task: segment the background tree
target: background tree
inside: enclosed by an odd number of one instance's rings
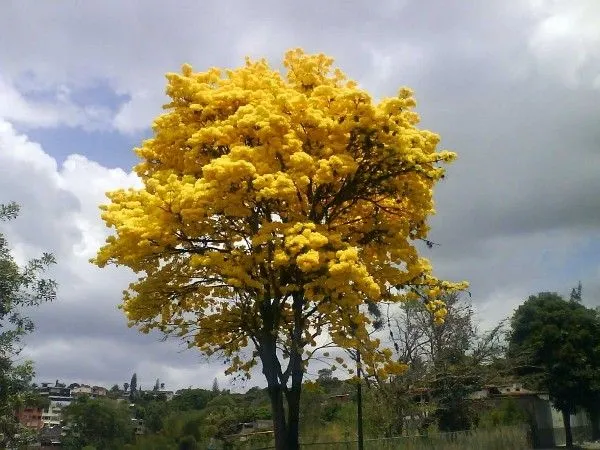
[[[114,384],[110,389],[107,394],[109,398],[114,399],[120,398],[121,392],[118,384]]]
[[[133,411],[135,418],[142,419],[147,430],[155,433],[160,431],[163,427],[165,418],[169,412],[170,408],[166,401],[158,398],[141,396],[137,400]]]
[[[137,393],[137,374],[133,372],[129,386],[130,388],[130,401],[134,401],[136,397]]]
[[[78,450],[88,445],[98,449],[113,450],[122,450],[125,444],[132,442],[134,436],[131,418],[128,406],[120,402],[104,398],[93,399],[85,397],[81,397],[64,409],[64,419],[68,426],[62,447],[68,450]]]
[[[285,76],[270,68],[265,61],[251,62],[236,70],[196,73],[186,64],[180,74],[168,74],[169,110],[154,123],[154,136],[135,151],[142,160],[134,169],[143,182],[143,188],[109,192],[110,205],[103,207],[103,220],[116,230],[94,260],[100,267],[110,263],[128,266],[142,277],[125,292],[123,309],[132,323],[144,331],[155,329],[182,337],[205,354],[221,353],[230,362],[228,373],[247,373],[259,360],[270,392],[277,449],[298,449],[299,400],[305,368],[315,349],[317,335],[327,332],[338,347],[359,349],[365,374],[400,372],[402,368],[369,332],[366,303],[404,301],[410,285],[428,289],[434,298],[440,288],[462,288],[433,278],[430,264],[419,256],[414,242],[427,236],[427,219],[433,210],[432,187],[445,174],[441,165],[454,159],[454,153],[436,150],[439,136],[417,128],[418,118],[412,93],[407,89],[377,103],[353,81],[349,81],[328,57],[292,50],[284,57]],[[440,321],[443,316],[443,304],[437,300],[430,303]]]
[[[45,253],[40,258],[31,260],[23,267],[19,267],[12,256],[9,244],[4,234],[0,233],[0,447],[5,448],[18,445],[21,439],[27,436],[26,431],[18,422],[14,413],[26,403],[33,394],[31,384],[34,373],[32,363],[28,361],[17,363],[17,358],[22,348],[22,339],[34,330],[34,324],[26,314],[27,308],[38,306],[44,302],[53,300],[56,295],[56,282],[41,276],[55,261],[51,254]],[[15,202],[0,206],[0,221],[14,220],[18,215],[19,207]]]
[[[600,375],[600,321],[595,310],[589,309],[577,301],[566,301],[557,293],[543,292],[531,297],[518,308],[511,320],[510,355],[524,355],[528,363],[527,367],[536,369],[528,372],[528,378],[540,388],[547,390],[554,406],[562,412],[568,448],[573,445],[570,418],[579,408],[589,407],[589,400],[598,398],[598,379]]]
[[[159,379],[156,379],[155,386],[154,384],[153,391],[159,391],[160,387],[160,383]]]
[[[582,300],[582,283],[578,281],[578,285],[571,290],[570,297],[570,301],[581,302]]]
[[[196,410],[204,409],[208,403],[214,396],[213,392],[203,389],[186,389],[181,391],[175,396],[171,402],[172,409],[183,411]]]
[[[123,386],[124,392],[127,392],[128,390],[130,385],[128,385],[130,384],[126,382],[122,384],[124,385]]]
[[[399,415],[394,421],[401,425],[405,416],[419,417],[419,423],[411,424],[422,430],[428,426],[431,418],[436,418],[438,429],[445,431],[455,431],[473,428],[478,421],[478,412],[469,398],[470,394],[489,384],[497,384],[507,380],[510,370],[504,357],[506,348],[503,337],[504,322],[483,333],[476,325],[474,312],[471,303],[454,292],[443,296],[447,312],[443,323],[437,323],[426,307],[428,299],[405,302],[390,320],[390,337],[400,360],[408,365],[408,370],[390,383],[385,383],[380,387],[388,399],[388,405],[397,402],[393,407]],[[426,409],[413,400],[419,398],[427,405]]]
[[[216,377],[213,380],[212,388],[212,392],[215,394],[218,394],[220,391],[218,381]]]

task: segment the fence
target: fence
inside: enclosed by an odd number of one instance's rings
[[[364,450],[462,450],[466,449],[473,450],[525,450],[531,448],[528,433],[528,428],[524,426],[515,426],[513,427],[500,427],[488,429],[478,429],[469,431],[446,433],[437,433],[419,436],[401,436],[389,438],[364,439]],[[301,442],[301,448],[308,450],[355,450],[357,446],[357,440],[340,442]],[[274,447],[261,445],[257,442],[245,442],[233,448],[241,450],[267,450],[274,449]]]

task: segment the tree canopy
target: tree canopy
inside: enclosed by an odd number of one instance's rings
[[[97,449],[116,450],[122,449],[126,443],[132,442],[134,434],[129,408],[126,404],[109,399],[93,399],[85,397],[81,397],[66,408],[64,412],[64,419],[68,425],[63,447],[67,449],[77,450],[87,446],[92,446]]]
[[[34,395],[30,385],[34,375],[32,362],[28,361],[17,362],[17,357],[21,351],[23,338],[34,330],[34,323],[27,315],[27,308],[38,306],[43,302],[53,300],[56,295],[56,282],[41,275],[55,262],[53,255],[46,253],[39,258],[30,260],[24,267],[20,267],[14,259],[7,238],[0,232],[0,447],[16,445],[18,436],[22,437],[26,435],[25,430],[19,425],[14,412],[23,407]],[[16,203],[0,204],[0,222],[16,219],[20,208]]]
[[[298,404],[304,368],[317,347],[317,337],[325,332],[339,347],[360,349],[364,371],[383,375],[403,369],[370,333],[366,302],[399,302],[413,295],[411,287],[429,290],[429,307],[439,321],[445,314],[443,302],[437,298],[440,291],[463,287],[434,278],[430,263],[419,255],[414,241],[427,238],[427,217],[434,212],[432,188],[445,174],[442,165],[454,159],[455,153],[435,150],[440,137],[416,126],[419,120],[411,90],[401,89],[397,96],[374,102],[370,95],[342,73],[327,56],[292,50],[284,58],[285,75],[271,68],[266,61],[250,61],[236,70],[213,69],[197,73],[185,64],[181,73],[168,73],[167,93],[172,100],[153,124],[154,136],[135,151],[142,161],[134,168],[144,185],[139,189],[118,190],[107,194],[111,202],[103,207],[102,218],[115,231],[93,261],[100,266],[112,263],[127,266],[141,275],[124,294],[123,308],[130,321],[145,332],[155,329],[181,336],[206,354],[222,353],[231,362],[228,371],[246,373],[260,360],[272,394],[276,437],[284,430],[282,393],[290,406]],[[297,435],[297,406],[288,407],[289,436]],[[289,440],[288,449],[297,445]]]
[[[572,445],[572,439],[570,435],[569,416],[581,408],[589,409],[589,400],[598,401],[600,390],[600,319],[596,310],[587,308],[576,300],[566,301],[557,293],[543,292],[531,297],[516,310],[511,322],[510,354],[524,358],[539,387],[547,390],[552,401],[557,408],[562,411],[567,432],[567,443]]]

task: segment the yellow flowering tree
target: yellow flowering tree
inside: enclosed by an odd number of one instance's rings
[[[198,73],[185,64],[181,73],[168,73],[167,93],[172,100],[153,124],[154,136],[135,151],[142,161],[134,168],[144,184],[142,188],[108,192],[109,204],[102,207],[104,222],[115,230],[93,261],[100,266],[112,263],[127,266],[141,276],[124,292],[123,308],[131,323],[145,332],[154,329],[185,338],[205,354],[222,354],[230,363],[228,372],[247,372],[260,361],[271,399],[277,449],[298,449],[299,396],[306,365],[318,347],[317,338],[322,334],[342,348],[360,349],[364,372],[382,375],[403,369],[392,358],[392,352],[371,336],[365,302],[401,302],[413,287],[430,289],[432,293],[461,287],[434,279],[430,264],[419,256],[414,242],[427,236],[427,217],[433,213],[432,188],[445,172],[440,164],[453,160],[454,153],[436,150],[438,135],[416,128],[418,117],[411,91],[402,88],[397,96],[374,102],[367,92],[345,76],[326,55],[309,55],[294,49],[284,56],[285,75],[269,67],[266,61],[247,61],[243,67],[233,70],[212,69]],[[431,302],[432,312],[442,319],[444,304]]]

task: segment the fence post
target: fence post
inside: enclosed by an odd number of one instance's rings
[[[357,424],[358,446],[358,450],[364,450],[363,422],[362,407],[362,394],[361,371],[361,358],[360,351],[357,347],[356,351],[357,357],[356,359],[357,363],[357,376],[358,380],[357,391]]]

